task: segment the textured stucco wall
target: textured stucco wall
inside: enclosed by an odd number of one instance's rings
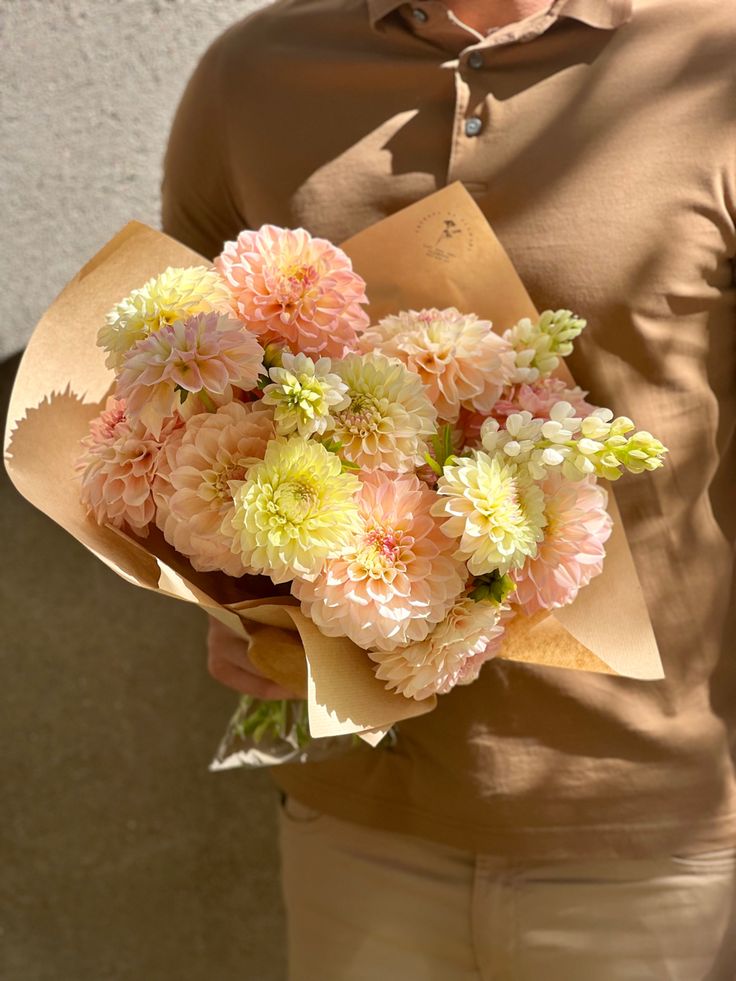
[[[205,618],[194,608],[130,587],[17,494],[0,467],[0,747],[3,816],[0,839],[0,979],[10,981],[279,981],[285,976],[283,913],[279,896],[275,791],[266,772],[208,773],[207,766],[238,699],[207,676],[205,664]],[[23,344],[46,305],[86,259],[130,217],[158,223],[160,165],[172,112],[200,53],[223,28],[261,4],[239,0],[0,0],[2,23],[0,169],[3,203],[0,273],[5,292],[0,328],[0,360]],[[15,366],[0,362],[0,430]]]
[[[0,360],[23,347],[43,310],[73,274],[120,226],[133,217],[158,226],[161,161],[172,116],[185,84],[201,53],[223,28],[263,5],[266,0],[0,0],[2,55],[0,62],[0,184],[3,200],[0,275],[4,288],[3,316],[0,320]]]

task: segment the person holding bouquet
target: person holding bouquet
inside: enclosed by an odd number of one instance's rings
[[[336,243],[453,181],[461,181],[485,213],[540,310],[574,303],[590,322],[570,360],[576,381],[597,405],[636,406],[637,422],[657,432],[670,449],[668,466],[654,481],[620,480],[617,495],[665,667],[665,681],[640,683],[609,676],[490,660],[474,685],[454,689],[431,714],[399,724],[396,746],[273,771],[283,791],[282,854],[292,979],[424,978],[595,981],[623,978],[730,981],[736,973],[736,783],[732,755],[736,725],[736,517],[733,492],[736,475],[736,76],[733,60],[736,26],[730,6],[706,0],[412,0],[280,0],[230,28],[206,53],[183,97],[170,138],[164,177],[164,231],[211,259],[243,229],[270,224],[305,229]],[[239,637],[212,621],[208,661],[214,678],[236,690],[269,700],[293,695],[259,675]],[[448,249],[466,233],[451,220],[442,226]]]

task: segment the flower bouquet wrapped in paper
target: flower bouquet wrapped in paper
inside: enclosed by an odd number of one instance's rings
[[[231,727],[221,764],[299,758],[307,741],[358,734],[375,745],[395,722],[432,710],[438,695],[473,681],[491,656],[647,678],[662,677],[659,656],[615,501],[601,482],[661,467],[666,448],[627,418],[590,404],[563,366],[586,322],[565,309],[538,314],[481,213],[461,186],[455,185],[379,223],[339,247],[305,232],[265,226],[226,244],[213,267],[183,246],[136,222],[127,226],[78,275],[42,318],[23,359],[11,401],[6,446],[7,468],[18,490],[130,582],[193,602],[250,640],[251,658],[267,676],[306,697],[306,704],[244,702]],[[616,628],[622,610],[627,612],[626,638]]]

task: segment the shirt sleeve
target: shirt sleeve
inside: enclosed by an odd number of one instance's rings
[[[248,225],[235,203],[229,178],[229,154],[226,112],[228,95],[224,79],[224,46],[220,38],[204,55],[188,84],[176,113],[165,156],[162,186],[162,228],[166,233],[210,259],[219,254],[225,241],[236,238],[239,231]]]

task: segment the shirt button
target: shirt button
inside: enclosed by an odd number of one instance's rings
[[[428,18],[428,14],[423,10],[419,8],[412,8],[412,15],[417,22],[422,23],[427,22]]]
[[[478,117],[471,117],[465,120],[464,129],[465,135],[469,137],[477,136],[481,132],[482,126],[482,120]]]
[[[470,53],[468,60],[468,64],[470,68],[475,69],[479,69],[483,67],[484,63],[484,59],[483,54],[479,51],[474,51]]]

